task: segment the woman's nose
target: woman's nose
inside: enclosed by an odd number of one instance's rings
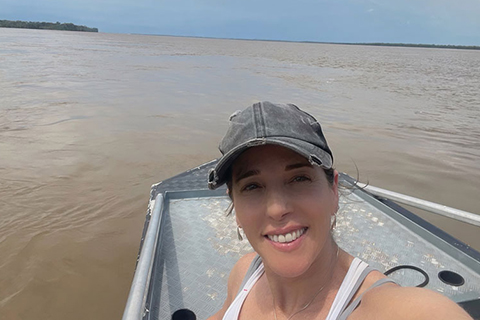
[[[290,211],[289,200],[287,196],[282,192],[278,190],[272,190],[267,193],[266,206],[266,214],[271,218],[276,220],[280,220],[284,218]]]

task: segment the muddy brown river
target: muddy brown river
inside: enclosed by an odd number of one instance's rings
[[[37,30],[0,29],[0,319],[50,319],[121,319],[133,275],[151,184],[218,157],[217,145],[227,126],[230,113],[261,100],[296,104],[319,118],[334,153],[337,170],[356,176],[356,165],[362,182],[480,214],[480,51],[226,40]],[[480,249],[479,228],[418,211],[422,217],[475,248]]]

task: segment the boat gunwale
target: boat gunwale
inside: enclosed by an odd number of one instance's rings
[[[198,189],[196,190],[192,190],[164,191],[162,194],[162,207],[161,218],[158,228],[158,238],[151,263],[153,267],[151,271],[152,273],[154,268],[157,264],[157,260],[161,256],[156,252],[161,252],[163,243],[162,238],[165,222],[164,223],[165,216],[169,214],[170,210],[170,200],[183,199],[189,199],[211,197],[220,197],[225,196],[225,190],[223,189],[212,190],[206,189]],[[153,292],[152,283],[155,283],[155,279],[158,275],[155,273],[149,275],[149,283],[147,289],[147,294],[143,303],[144,313],[143,319],[148,320],[150,319],[150,306],[152,306]],[[124,320],[134,320],[132,319],[121,319]],[[159,193],[155,196],[158,197]]]
[[[434,225],[407,209],[391,200],[381,197],[376,196],[358,186],[353,189],[356,194],[369,203],[375,206],[396,220],[404,224],[403,221],[399,221],[399,217],[405,218],[409,225],[407,227],[420,236],[454,258],[459,260],[467,266],[476,272],[480,274],[480,252]],[[341,173],[342,178],[353,187],[357,181],[345,173]],[[443,241],[435,241],[438,238]],[[384,207],[389,209],[385,212]],[[464,255],[459,255],[459,251]],[[380,203],[385,207],[379,206]],[[376,200],[375,203],[372,199]]]

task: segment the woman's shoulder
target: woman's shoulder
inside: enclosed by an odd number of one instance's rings
[[[230,297],[231,294],[233,294],[233,300],[236,294],[240,288],[240,286],[252,262],[257,255],[256,251],[244,255],[238,260],[232,269],[229,277],[228,286],[228,296]]]
[[[402,287],[395,284],[385,284],[367,291],[363,297],[360,306],[351,314],[350,320],[363,319],[426,319],[443,319],[447,320],[454,319],[472,319],[464,310],[451,300],[444,296],[438,293],[428,289],[412,287]]]
[[[234,300],[239,290],[245,276],[253,260],[257,256],[256,252],[252,252],[245,255],[240,258],[236,263],[232,269],[229,276],[227,290],[227,297],[221,310],[220,310],[214,315],[208,320],[222,319],[225,313],[230,305]]]

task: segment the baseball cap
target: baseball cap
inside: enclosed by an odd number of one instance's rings
[[[278,145],[292,150],[307,158],[312,165],[317,165],[325,169],[330,169],[333,165],[333,155],[328,145],[318,121],[311,115],[292,104],[276,104],[266,101],[257,103],[241,111],[238,111],[231,115],[228,129],[218,148],[223,155],[219,160],[214,168],[210,170],[208,178],[208,187],[213,190],[218,188],[226,182],[229,169],[235,160],[248,148],[267,144]]]

